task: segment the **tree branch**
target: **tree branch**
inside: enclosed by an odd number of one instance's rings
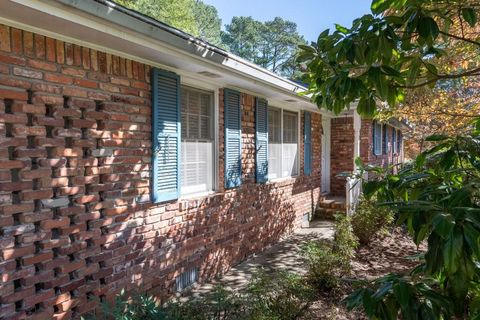
[[[469,43],[473,44],[477,46],[480,46],[480,42],[466,38],[463,36],[459,36],[445,32],[440,30],[439,33],[446,36]]]
[[[478,75],[476,74],[480,72],[480,67],[468,71],[463,73],[455,74],[440,74],[436,76],[436,77],[418,84],[412,85],[397,85],[394,87],[401,88],[405,88],[412,89],[419,88],[424,86],[435,82],[442,79],[455,79]]]

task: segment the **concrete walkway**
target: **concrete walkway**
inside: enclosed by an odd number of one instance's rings
[[[334,231],[334,223],[330,221],[315,220],[310,223],[310,227],[297,230],[295,233],[264,251],[258,255],[251,258],[230,269],[224,276],[211,282],[192,289],[191,293],[195,296],[203,294],[212,290],[215,285],[221,285],[228,289],[237,291],[245,288],[252,276],[258,268],[263,268],[267,271],[269,270],[282,269],[297,273],[302,274],[306,271],[302,257],[300,252],[302,245],[310,240],[327,239],[333,239]]]

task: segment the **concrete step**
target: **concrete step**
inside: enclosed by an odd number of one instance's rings
[[[330,220],[334,219],[334,215],[337,214],[345,214],[345,210],[341,210],[330,208],[318,208],[315,214],[315,218],[324,219],[330,219]]]
[[[335,200],[330,199],[326,199],[319,202],[320,206],[326,208],[330,208],[331,206],[335,201]]]
[[[346,210],[346,204],[345,202],[341,202],[335,201],[331,206],[331,208],[342,210]]]

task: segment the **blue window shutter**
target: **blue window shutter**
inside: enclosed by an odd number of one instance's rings
[[[180,77],[176,74],[154,68],[152,74],[152,127],[153,139],[152,161],[153,167],[152,182],[153,186],[152,201],[156,203],[176,199],[179,197],[180,187],[180,151],[181,135],[180,98]]]
[[[255,147],[256,153],[256,179],[257,183],[265,183],[268,179],[268,102],[264,99],[257,98],[256,101],[255,115],[256,131]]]
[[[304,117],[304,174],[306,175],[310,175],[311,173],[312,152],[311,139],[311,116],[310,112],[305,112]]]
[[[224,113],[225,141],[224,145],[225,149],[225,188],[229,188],[238,187],[241,183],[241,105],[240,101],[241,97],[239,92],[228,89],[224,89]]]

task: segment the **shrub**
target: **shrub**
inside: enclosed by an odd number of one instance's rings
[[[353,232],[356,236],[361,244],[368,244],[377,235],[388,233],[388,227],[394,222],[394,213],[389,207],[384,207],[376,206],[376,202],[372,199],[367,199],[362,197],[359,202],[356,211],[352,216],[351,221],[353,229]]]
[[[268,274],[262,271],[254,275],[244,293],[237,293],[220,286],[215,287],[211,293],[197,297],[193,297],[185,301],[175,300],[169,302],[162,306],[158,304],[152,296],[136,294],[129,296],[123,291],[116,298],[113,304],[102,303],[103,314],[94,314],[84,318],[89,319],[149,320],[288,320],[297,318],[302,315],[308,303],[314,296],[314,290],[308,284],[303,277],[283,270]]]
[[[254,276],[247,289],[246,298],[251,307],[250,315],[250,319],[261,320],[286,320],[298,318],[304,311],[309,301],[313,300],[314,294],[314,289],[306,282],[304,278],[298,275],[287,271],[281,270],[271,274],[267,274],[262,270]]]
[[[153,296],[135,293],[130,296],[123,291],[116,297],[113,304],[106,303],[102,303],[102,315],[95,314],[84,317],[87,319],[105,319],[128,320],[235,320],[250,319],[248,316],[247,304],[242,295],[226,289],[220,286],[216,286],[212,292],[200,297],[195,297],[185,301],[174,300],[169,302],[162,306],[158,304]]]
[[[101,302],[101,312],[94,312],[81,317],[82,320],[107,319],[132,320],[142,319],[149,320],[163,319],[161,315],[161,309],[153,296],[135,293],[129,296],[123,289],[115,298],[114,303]]]
[[[339,255],[343,256],[347,259],[354,258],[355,250],[358,246],[358,237],[354,234],[350,216],[346,216],[345,214],[338,214],[334,216],[336,221],[335,227],[334,242],[334,249]]]
[[[334,250],[334,245],[325,241],[309,241],[303,249],[303,253],[306,259],[308,268],[306,276],[307,281],[319,291],[330,291],[339,285],[339,278],[349,273],[350,271],[350,261],[349,257]]]
[[[220,286],[216,286],[211,293],[199,297],[195,297],[182,302],[180,301],[173,301],[166,304],[163,308],[163,318],[160,320],[235,320],[250,319],[248,316],[248,306],[244,296]]]
[[[364,308],[366,315],[371,319],[451,319],[453,309],[451,301],[445,296],[437,292],[435,288],[438,288],[438,282],[434,279],[414,279],[400,275],[395,274],[392,274],[379,278],[372,282],[369,287],[360,288],[353,293],[344,300],[348,309],[357,309]]]
[[[479,291],[480,259],[480,204],[479,200],[480,180],[480,117],[472,125],[472,134],[450,137],[442,135],[436,135],[426,138],[435,145],[420,154],[412,163],[403,167],[397,173],[379,168],[360,167],[359,176],[363,175],[365,170],[383,173],[382,178],[365,182],[363,187],[366,197],[374,197],[392,207],[398,214],[397,223],[406,225],[416,246],[423,242],[427,243],[427,250],[417,266],[411,270],[410,276],[399,275],[387,276],[376,280],[374,289],[368,287],[357,290],[347,298],[348,307],[362,307],[371,319],[386,318],[390,315],[404,319],[451,319],[450,314],[454,313],[454,319],[479,319],[480,307]]]

